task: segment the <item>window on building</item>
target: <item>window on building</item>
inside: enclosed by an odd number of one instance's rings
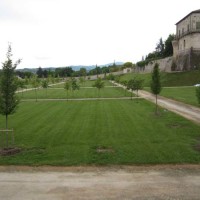
[[[179,31],[179,37],[180,35],[180,29]]]
[[[183,45],[185,50],[186,43],[184,39],[184,44]]]
[[[189,23],[187,26],[188,31],[189,33]]]
[[[182,28],[182,34],[184,34],[184,28]]]
[[[199,30],[200,30],[200,22],[196,22],[196,29]]]

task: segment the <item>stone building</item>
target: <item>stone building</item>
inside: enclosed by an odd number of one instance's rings
[[[178,70],[180,71],[193,69],[200,68],[200,9],[198,10],[193,11],[176,23],[176,37],[174,41],[172,42],[173,46],[173,62],[172,69],[174,70]]]

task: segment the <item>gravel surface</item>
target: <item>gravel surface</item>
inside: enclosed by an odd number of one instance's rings
[[[149,167],[141,166],[136,167],[132,166],[116,167],[43,167],[36,168],[26,167],[0,167],[0,199],[5,200],[25,200],[30,199],[41,200],[74,200],[78,199],[93,200],[106,199],[110,200],[135,199],[147,200],[168,199],[200,199],[200,165],[190,166],[162,166]]]

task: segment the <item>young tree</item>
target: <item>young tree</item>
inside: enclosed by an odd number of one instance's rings
[[[11,46],[9,44],[8,49],[7,55],[7,59],[3,64],[2,69],[2,73],[0,83],[0,112],[1,114],[6,116],[6,131],[8,128],[8,116],[16,111],[16,108],[19,102],[19,101],[16,95],[17,85],[15,79],[15,72],[14,72],[18,64],[20,64],[21,60],[19,59],[14,65],[11,58],[12,56],[11,50]],[[6,134],[6,147],[8,147],[8,131]]]
[[[70,82],[68,81],[66,81],[64,87],[64,88],[67,92],[67,100],[68,98],[68,91],[70,90],[71,86]]]
[[[126,96],[127,89],[126,91],[128,83],[128,81],[126,80],[122,80],[121,83],[124,87],[124,90],[125,94],[124,95]]]
[[[75,89],[76,90],[79,90],[80,86],[78,84],[76,79],[74,78],[72,78],[71,83],[71,88],[73,92],[73,96],[74,94]]]
[[[200,103],[200,86],[197,86],[196,89],[196,94],[199,105]]]
[[[43,87],[46,91],[46,96],[47,98],[47,93],[48,85],[48,81],[49,80],[45,79],[43,80],[42,81],[42,89]]]
[[[157,96],[161,91],[162,87],[161,89],[160,75],[159,66],[157,62],[154,66],[154,68],[152,74],[151,90],[154,95],[156,96],[156,112],[154,113],[158,114],[157,101]]]
[[[37,103],[37,90],[39,86],[39,80],[36,75],[32,77],[31,83],[35,91],[35,95],[36,101]]]
[[[135,87],[135,80],[134,79],[130,79],[127,84],[127,89],[130,90],[131,90],[131,101],[133,96],[133,91]]]
[[[98,97],[100,97],[100,88],[101,90],[104,86],[104,83],[101,78],[98,78],[95,82],[93,86],[94,88],[95,86],[98,90]]]

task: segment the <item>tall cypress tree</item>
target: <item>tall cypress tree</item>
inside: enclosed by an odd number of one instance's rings
[[[2,67],[2,74],[0,82],[0,112],[1,114],[6,116],[6,131],[8,128],[8,116],[16,111],[16,108],[19,102],[18,98],[17,98],[15,93],[17,89],[17,84],[15,80],[15,73],[14,71],[19,63],[22,61],[20,60],[18,60],[14,65],[11,58],[12,56],[11,50],[11,46],[9,45],[7,54],[7,58]],[[8,147],[8,132],[6,132],[6,147]]]
[[[160,75],[159,66],[157,62],[154,66],[154,68],[152,74],[151,90],[152,92],[156,97],[156,114],[158,114],[157,101],[157,96],[161,91],[162,87],[161,89]]]

